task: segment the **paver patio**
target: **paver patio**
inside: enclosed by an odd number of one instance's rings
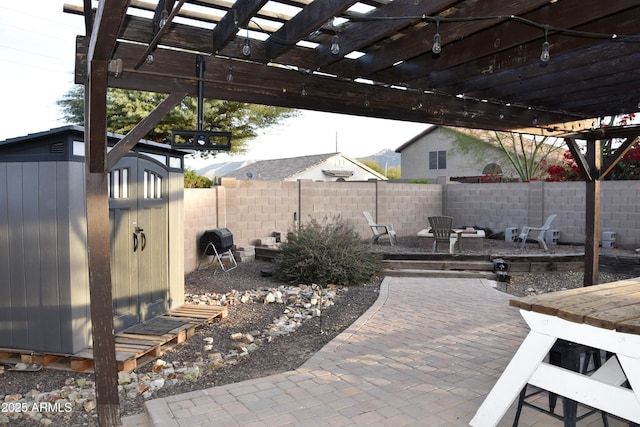
[[[125,425],[152,425],[156,427],[232,425],[253,426],[466,426],[516,350],[528,330],[518,311],[508,305],[509,296],[493,289],[490,282],[482,279],[400,278],[388,277],[383,282],[379,299],[362,317],[295,371],[159,399],[147,402],[148,419],[128,417],[124,419]],[[546,415],[525,407],[519,426],[546,426],[563,424]],[[578,425],[603,425],[599,415],[593,414]],[[513,420],[515,403],[499,425],[510,426]],[[623,424],[610,419],[610,426]]]

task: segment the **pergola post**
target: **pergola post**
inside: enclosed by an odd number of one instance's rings
[[[599,267],[600,201],[600,194],[601,182],[599,174],[601,167],[601,140],[597,139],[588,139],[587,144],[586,161],[591,175],[590,179],[586,179],[585,214],[585,258],[583,286],[590,286],[598,283]]]
[[[108,187],[106,164],[107,133],[106,126],[106,102],[108,70],[108,61],[93,60],[89,64],[88,79],[85,89],[85,158],[87,241],[90,301],[93,341],[94,367],[96,386],[96,394],[98,421],[101,427],[121,426],[117,385],[117,364],[115,354],[115,343],[113,322],[109,216]]]

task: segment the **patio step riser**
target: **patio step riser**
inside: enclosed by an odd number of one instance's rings
[[[486,271],[493,271],[494,267],[493,263],[488,261],[462,261],[440,260],[427,261],[413,260],[406,260],[402,261],[398,260],[384,260],[383,263],[386,269],[406,269],[429,270],[437,270]]]
[[[420,277],[443,278],[481,278],[491,280],[496,280],[497,278],[495,274],[491,272],[475,271],[442,270],[428,270],[406,269],[388,269],[383,271],[383,275],[394,277]]]

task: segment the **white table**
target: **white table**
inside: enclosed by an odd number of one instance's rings
[[[640,278],[622,281],[511,300],[510,305],[520,308],[520,312],[530,328],[529,333],[471,421],[471,427],[496,426],[527,383],[636,423],[640,423]],[[589,376],[546,363],[544,359],[558,338],[615,353],[598,371]],[[620,387],[627,379],[631,388]]]

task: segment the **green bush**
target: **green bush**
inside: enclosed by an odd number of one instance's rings
[[[204,176],[198,175],[196,171],[188,169],[184,171],[184,188],[210,188],[213,184],[212,180]]]
[[[379,258],[368,250],[368,246],[352,228],[344,225],[339,216],[331,221],[324,220],[322,224],[313,219],[298,231],[290,231],[287,235],[287,241],[282,244],[282,252],[275,258],[274,278],[285,283],[308,284],[318,284],[322,285],[333,284],[345,286],[350,285],[358,285],[368,282],[380,272],[381,266]]]

